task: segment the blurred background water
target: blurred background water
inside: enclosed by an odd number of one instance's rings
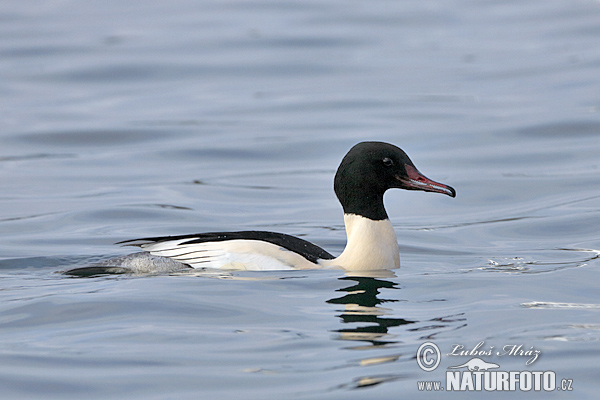
[[[427,373],[419,368],[414,357],[420,344],[432,340],[445,352],[454,344],[536,347],[543,355],[530,367],[520,358],[486,358],[506,370],[554,370],[559,378],[573,379],[573,392],[526,392],[524,398],[595,398],[600,334],[598,275],[600,244],[600,6],[599,0],[453,1],[112,1],[38,0],[0,3],[0,377],[1,398],[81,399],[316,398],[320,399],[430,397],[416,388],[419,380],[443,381],[445,368],[468,360],[443,356],[440,370]],[[402,268],[387,277],[352,276],[339,271],[311,271],[69,279],[54,272],[129,252],[113,243],[138,237],[220,230],[264,229],[301,236],[337,254],[345,244],[341,209],[332,191],[333,173],[350,146],[364,140],[383,140],[401,146],[425,175],[455,187],[457,199],[426,193],[392,191],[385,202],[400,241]],[[463,394],[448,392],[438,396],[457,398]],[[469,394],[487,398],[497,393]]]

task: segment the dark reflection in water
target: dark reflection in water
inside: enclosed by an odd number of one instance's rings
[[[344,304],[345,308],[339,316],[344,324],[354,323],[359,325],[353,328],[345,328],[334,331],[340,333],[338,339],[367,342],[374,346],[383,346],[394,343],[388,332],[389,328],[418,322],[399,318],[388,317],[393,311],[379,305],[386,302],[395,302],[399,300],[383,299],[378,298],[381,288],[392,289],[397,289],[397,283],[371,277],[350,276],[338,279],[356,282],[351,285],[336,291],[347,293],[341,297],[326,301],[332,304]]]

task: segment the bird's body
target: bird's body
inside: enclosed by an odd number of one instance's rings
[[[334,190],[344,210],[344,220],[347,236],[347,243],[343,252],[336,258],[321,248],[300,238],[280,233],[259,231],[221,232],[196,234],[179,236],[155,237],[120,242],[126,245],[140,246],[146,253],[140,253],[125,257],[127,261],[121,266],[112,266],[135,272],[156,272],[162,268],[174,268],[179,265],[183,268],[211,268],[231,270],[277,270],[331,268],[339,268],[347,270],[371,270],[394,269],[400,267],[399,249],[395,232],[384,208],[383,197],[385,191],[391,188],[437,192],[455,197],[455,190],[449,186],[432,181],[420,173],[405,153],[395,145],[379,142],[363,142],[354,146],[343,159],[336,173],[334,184]],[[71,271],[81,272],[84,268]]]

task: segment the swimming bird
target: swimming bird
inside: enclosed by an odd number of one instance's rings
[[[343,208],[347,240],[345,248],[339,256],[335,257],[320,247],[302,239],[287,234],[263,231],[216,232],[176,236],[152,237],[124,241],[117,244],[138,246],[146,252],[118,258],[124,270],[169,270],[181,268],[215,268],[229,270],[280,270],[330,268],[338,268],[355,271],[393,269],[400,267],[399,248],[396,235],[384,206],[383,198],[386,191],[393,188],[433,192],[455,197],[456,193],[452,187],[433,181],[421,174],[404,151],[392,144],[381,142],[361,142],[352,147],[342,160],[334,179],[334,191]],[[103,265],[115,265],[108,260]]]

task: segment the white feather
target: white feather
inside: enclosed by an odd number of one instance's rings
[[[170,240],[157,243],[142,244],[142,248],[153,255],[167,257],[187,264],[195,268],[214,268],[232,270],[284,270],[320,268],[317,264],[312,263],[298,254],[271,243],[258,240],[232,240],[186,244],[180,244],[193,239],[188,238],[183,240]]]
[[[185,244],[194,238],[190,238],[141,243],[141,247],[152,255],[166,257],[189,265],[194,268],[210,268],[232,270],[282,270],[328,268],[342,268],[348,270],[377,270],[400,268],[399,248],[393,226],[388,219],[377,221],[353,214],[345,214],[344,219],[347,235],[347,245],[340,256],[331,260],[319,260],[318,264],[313,263],[296,253],[266,241],[241,239]]]
[[[340,256],[332,260],[321,260],[319,264],[326,267],[338,266],[348,270],[379,270],[400,268],[399,248],[396,235],[392,225],[389,219],[375,221],[358,215],[350,214],[345,214],[344,219],[347,235],[347,243],[345,248]]]

